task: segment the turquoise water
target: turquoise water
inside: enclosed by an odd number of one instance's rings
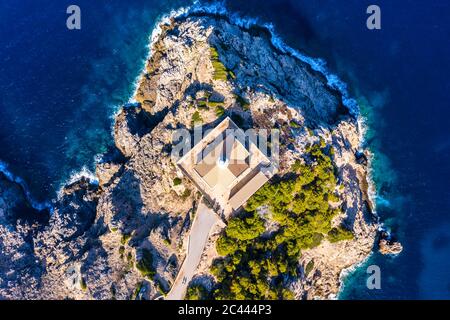
[[[0,33],[0,93],[0,144],[1,148],[0,159],[10,172],[23,178],[37,201],[45,201],[54,198],[61,185],[81,170],[93,170],[95,157],[105,152],[112,145],[111,128],[114,112],[131,98],[134,88],[134,83],[140,72],[148,52],[149,35],[160,16],[189,2],[187,1],[133,1],[132,5],[120,1],[78,1],[82,16],[82,30],[70,31],[66,28],[66,8],[73,2],[67,1],[7,1],[0,3],[0,19],[2,26]]]
[[[277,33],[291,46],[313,57],[323,57],[327,62],[330,70],[348,83],[350,93],[359,103],[370,129],[366,136],[366,144],[375,152],[374,177],[378,190],[377,211],[385,225],[404,246],[404,252],[396,258],[375,254],[346,279],[341,299],[385,299],[450,298],[450,132],[448,103],[450,60],[449,23],[450,6],[444,1],[378,1],[382,11],[382,31],[370,31],[365,28],[366,9],[370,2],[363,0],[325,0],[318,2],[297,0],[247,1],[229,0],[226,5],[229,11],[256,18],[263,22],[272,22]],[[54,198],[61,184],[83,168],[93,170],[95,157],[112,146],[111,128],[113,115],[119,106],[127,102],[133,91],[133,82],[139,74],[148,51],[148,37],[159,16],[191,1],[77,1],[82,11],[82,30],[69,32],[65,27],[67,1],[20,1],[4,0],[0,6],[0,160],[7,169],[27,185],[31,196],[38,201],[48,201]],[[371,264],[380,265],[382,275],[382,290],[366,289],[366,267]]]

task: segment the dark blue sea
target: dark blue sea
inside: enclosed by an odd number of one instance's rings
[[[319,1],[299,0],[229,0],[225,3],[229,11],[273,23],[277,33],[287,44],[309,56],[323,58],[328,64],[328,69],[347,83],[349,92],[358,102],[367,120],[366,144],[375,152],[374,173],[377,190],[377,211],[386,227],[404,245],[404,251],[397,257],[387,257],[374,253],[366,263],[347,276],[340,299],[425,299],[450,298],[450,94],[450,3],[445,0],[420,1],[404,0],[323,0]],[[115,0],[78,1],[55,0],[1,0],[0,5],[0,168],[25,184],[35,203],[51,202],[62,184],[81,171],[94,170],[95,158],[112,146],[111,126],[114,114],[120,106],[129,101],[148,52],[149,35],[158,19],[172,10],[190,4],[189,0],[152,1],[148,0],[125,1]],[[82,30],[67,30],[66,25],[66,9],[71,3],[81,7]],[[366,29],[366,9],[372,3],[381,7],[382,30]],[[373,264],[381,267],[381,290],[366,289],[366,267]]]

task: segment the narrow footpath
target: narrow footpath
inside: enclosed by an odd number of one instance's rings
[[[167,300],[182,300],[186,293],[187,288],[200,262],[201,257],[208,239],[210,232],[213,227],[220,219],[213,210],[208,208],[202,201],[198,206],[189,235],[188,252],[175,281],[170,291],[165,298]]]

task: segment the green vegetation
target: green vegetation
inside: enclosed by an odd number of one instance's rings
[[[113,227],[109,229],[113,232],[115,232],[119,229],[117,227]]]
[[[307,277],[312,270],[313,270],[314,266],[314,260],[310,260],[306,266],[305,269],[305,274]]]
[[[122,257],[123,255],[125,251],[125,250],[124,246],[120,246],[119,249],[119,253]]]
[[[185,189],[185,190],[181,196],[182,199],[185,200],[191,195],[191,190],[189,189]]]
[[[222,102],[214,101],[209,101],[209,99],[207,103],[208,107],[215,108],[220,106],[223,105],[223,100]]]
[[[176,186],[180,185],[182,183],[182,179],[178,177],[177,177],[173,179],[173,185]]]
[[[319,145],[313,145],[308,148],[303,161],[297,161],[292,168],[295,174],[288,177],[282,177],[280,181],[266,184],[249,199],[243,213],[231,219],[225,231],[217,241],[217,250],[223,257],[215,260],[211,270],[218,280],[217,288],[214,293],[214,298],[219,299],[293,299],[293,293],[286,289],[286,281],[291,277],[297,276],[298,262],[302,250],[317,247],[327,235],[333,234],[330,220],[339,212],[329,205],[329,199],[335,199],[334,191],[336,186],[336,179],[332,162],[327,150]],[[270,218],[278,223],[279,228],[269,234],[265,234],[264,220],[269,218],[260,216],[256,210],[262,206],[267,206],[271,213]],[[313,264],[307,268],[312,269]]]
[[[303,167],[303,165],[302,161],[298,160],[297,159],[291,167],[291,170],[295,172],[299,172]]]
[[[121,238],[120,243],[123,245],[128,244],[129,241],[131,237],[131,234],[123,234]]]
[[[211,101],[213,93],[210,91],[205,90],[203,97],[197,99],[195,102],[198,110],[201,110],[206,111],[211,109],[215,109],[215,110],[217,117],[222,117],[225,112],[225,108],[223,107],[224,101],[218,97],[213,98],[216,99]],[[192,122],[193,124],[196,122],[202,122],[202,120],[199,113],[197,114],[199,115],[194,115]],[[221,100],[222,101],[217,101],[217,99]]]
[[[151,252],[147,249],[143,248],[145,249],[142,249],[142,256],[140,260],[136,262],[136,268],[140,271],[141,275],[145,277],[152,278],[155,274],[155,270],[153,266],[153,258]]]
[[[197,100],[197,108],[200,110],[204,110],[215,109],[216,113],[218,117],[222,116],[225,112],[225,110],[223,106],[223,101],[211,101],[209,100],[209,96],[205,97],[207,98],[202,98],[201,100]],[[199,116],[195,115],[196,118],[192,120],[194,124],[194,122],[201,122],[201,116],[199,119],[200,114],[197,115]]]
[[[209,110],[209,105],[207,100],[205,100],[201,99],[203,100],[198,100],[197,103],[197,108],[201,110]]]
[[[235,96],[236,102],[238,102],[244,110],[249,110],[249,105],[250,105],[248,101],[244,98],[241,96],[237,94],[233,95]]]
[[[203,121],[203,120],[198,110],[197,110],[193,113],[191,123],[193,128],[197,123],[202,123]]]
[[[169,291],[167,287],[164,285],[160,279],[156,279],[155,282],[155,284],[158,290],[162,295],[166,295]]]
[[[301,127],[298,123],[292,120],[290,122],[290,127],[295,128],[296,128],[296,129]]]
[[[219,118],[221,117],[225,114],[225,110],[223,106],[218,106],[215,111],[216,112],[216,116]]]
[[[216,48],[212,47],[210,48],[211,60],[214,70],[213,79],[215,80],[219,80],[226,81],[229,77],[233,79],[237,78],[236,77],[234,73],[230,70],[226,68],[222,62],[220,61],[218,52]]]
[[[133,254],[130,252],[128,252],[127,257],[127,261],[128,263],[127,268],[130,270],[134,267]]]
[[[208,300],[210,299],[210,295],[209,293],[203,285],[199,284],[194,284],[196,285],[189,285],[185,296],[185,300]]]
[[[80,288],[84,291],[88,290],[87,289],[87,285],[86,282],[84,278],[81,278],[80,283]]]
[[[354,237],[353,233],[351,231],[347,230],[342,227],[338,227],[340,228],[335,228],[331,229],[328,233],[328,240],[333,243],[340,241],[347,240],[352,240]]]
[[[143,282],[142,281],[138,283],[131,297],[131,300],[135,300],[138,296],[143,286]]]

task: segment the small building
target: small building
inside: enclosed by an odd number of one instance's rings
[[[179,160],[177,164],[182,171],[213,204],[221,208],[225,216],[240,208],[248,199],[272,177],[277,170],[275,166],[265,154],[228,116]]]

